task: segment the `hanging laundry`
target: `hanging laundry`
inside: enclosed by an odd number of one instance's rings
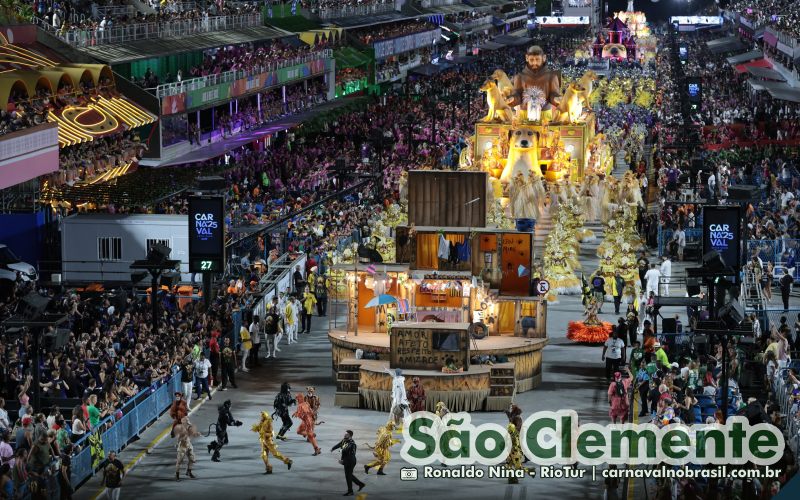
[[[458,260],[462,262],[469,262],[471,259],[471,246],[469,240],[465,239],[465,241],[457,245],[457,250]]]
[[[437,255],[440,259],[447,260],[449,256],[450,247],[449,249],[449,243],[445,237],[441,233],[440,235]]]

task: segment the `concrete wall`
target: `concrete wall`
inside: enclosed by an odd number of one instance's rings
[[[151,239],[164,239],[169,241],[169,245],[172,250],[170,259],[181,260],[182,281],[190,281],[191,277],[188,271],[188,217],[180,215],[127,215],[83,214],[66,218],[62,223],[62,280],[72,282],[130,282],[130,263],[146,257],[146,240]],[[118,237],[122,239],[122,253],[120,261],[99,261],[98,248],[98,237]]]

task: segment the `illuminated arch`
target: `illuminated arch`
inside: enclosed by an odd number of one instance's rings
[[[26,98],[30,95],[26,84],[23,80],[16,78],[4,78],[0,77],[0,104],[3,110],[7,109],[8,102],[13,92],[20,92],[25,94]]]

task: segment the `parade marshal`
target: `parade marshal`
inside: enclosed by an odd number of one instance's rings
[[[545,94],[547,103],[543,109],[558,106],[560,95],[560,73],[547,69],[545,65],[546,61],[546,56],[540,46],[530,46],[526,52],[526,66],[520,73],[516,74],[513,80],[513,89],[512,99],[508,104],[512,106],[523,105],[523,94],[525,90],[530,87],[539,87]]]

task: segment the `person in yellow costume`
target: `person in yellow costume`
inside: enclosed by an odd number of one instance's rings
[[[519,470],[524,469],[522,464],[524,456],[520,443],[520,438],[519,433],[516,427],[512,422],[507,425],[507,430],[511,440],[511,450],[506,460],[506,467],[511,470]],[[517,484],[519,481],[517,477],[511,476],[507,479],[509,484]]]
[[[303,310],[302,309],[303,317],[303,326],[302,330],[310,334],[311,318],[315,309],[317,301],[316,297],[309,287],[306,287],[302,300]]]
[[[265,465],[265,474],[272,474],[272,467],[269,461],[269,454],[271,454],[276,458],[286,464],[288,469],[291,469],[292,464],[292,460],[286,457],[279,452],[273,438],[273,420],[267,411],[262,411],[261,415],[261,419],[258,423],[253,425],[251,430],[258,433],[261,446],[261,457]]]
[[[377,475],[386,475],[383,471],[391,459],[391,455],[389,450],[391,446],[400,442],[400,440],[393,438],[393,432],[395,427],[393,421],[389,420],[384,426],[380,427],[377,433],[377,438],[374,447],[367,446],[371,448],[376,459],[364,466],[365,474],[368,474],[371,468],[377,467]]]
[[[250,333],[247,327],[243,323],[240,329],[240,338],[242,350],[242,371],[246,373],[250,370],[247,367],[247,359],[249,358],[249,354],[252,347],[252,341]]]

